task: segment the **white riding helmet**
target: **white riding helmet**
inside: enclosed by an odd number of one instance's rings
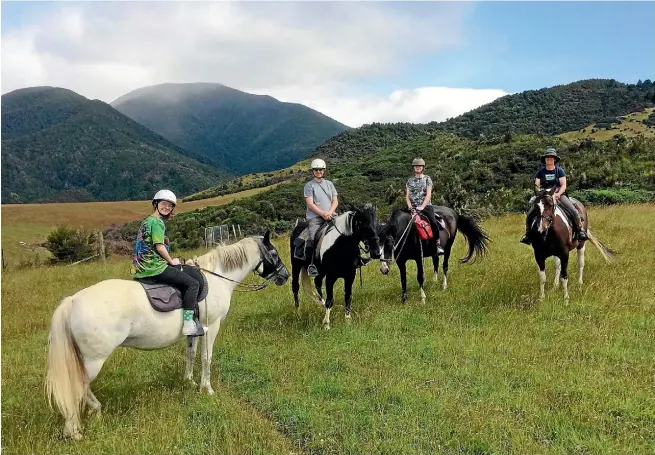
[[[153,198],[152,202],[155,203],[155,201],[159,201],[162,200],[170,202],[171,202],[175,207],[177,202],[175,194],[172,191],[165,189],[157,192]]]
[[[311,169],[326,169],[326,164],[324,160],[320,159],[314,159],[311,163]]]

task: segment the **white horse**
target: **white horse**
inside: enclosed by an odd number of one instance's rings
[[[53,399],[65,419],[64,436],[81,439],[80,414],[88,404],[90,413],[100,413],[101,405],[90,389],[90,383],[97,376],[106,360],[119,345],[144,350],[163,349],[182,339],[182,309],[161,313],[153,309],[141,284],[132,280],[110,279],[99,282],[63,299],[53,315],[50,332],[46,392],[51,408]],[[214,273],[203,272],[207,280],[208,292],[205,301],[199,303],[200,319],[207,327],[202,352],[202,372],[200,390],[206,390],[210,395],[214,393],[210,381],[210,368],[213,344],[222,321],[228,313],[232,292],[251,270],[268,281],[282,286],[288,279],[289,274],[276,249],[270,242],[270,232],[263,237],[248,237],[230,246],[221,246],[194,260],[199,266]],[[185,378],[193,383],[193,364],[196,354],[198,337],[189,337]]]

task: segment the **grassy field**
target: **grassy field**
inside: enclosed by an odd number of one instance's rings
[[[63,225],[88,229],[104,229],[113,223],[120,224],[145,217],[152,212],[150,201],[121,201],[119,202],[70,203],[36,204],[6,204],[1,207],[2,227],[2,246],[5,260],[9,267],[14,267],[24,260],[39,255],[42,260],[49,256],[47,250],[38,246],[45,241],[49,233],[58,225]],[[210,206],[226,204],[234,200],[253,195],[276,186],[272,186],[254,189],[219,197],[189,202],[179,202],[175,212],[180,213]],[[25,245],[19,243],[24,241]]]
[[[609,140],[619,133],[630,137],[640,135],[646,137],[655,137],[655,128],[650,128],[642,123],[642,120],[648,118],[651,113],[655,112],[655,108],[646,108],[644,111],[632,113],[621,117],[622,121],[621,124],[615,123],[612,124],[613,129],[608,130],[604,128],[592,132],[595,128],[595,123],[579,131],[574,131],[561,134],[560,136],[568,140],[582,140],[588,138],[595,140]]]
[[[342,281],[338,283],[331,331],[322,330],[323,310],[304,297],[299,315],[295,313],[289,284],[253,293],[235,293],[230,311],[215,344],[212,380],[215,397],[204,396],[182,382],[185,353],[184,342],[164,350],[147,352],[119,348],[107,362],[92,387],[104,407],[102,418],[86,420],[85,437],[79,444],[61,441],[62,417],[47,408],[43,392],[48,327],[53,310],[63,296],[108,277],[128,277],[129,260],[116,258],[106,263],[2,273],[2,450],[8,454],[144,454],[148,453],[223,454],[651,454],[655,452],[655,290],[654,205],[637,205],[590,209],[590,224],[599,239],[619,253],[617,265],[607,265],[591,244],[587,250],[584,287],[570,282],[571,303],[565,307],[561,292],[552,291],[553,260],[549,259],[547,298],[538,302],[538,278],[531,248],[519,243],[523,220],[518,214],[484,221],[483,226],[494,240],[487,259],[473,264],[452,263],[447,292],[431,279],[427,286],[428,301],[422,306],[412,266],[409,271],[409,301],[401,305],[398,269],[394,266],[389,277],[380,276],[376,260],[364,269],[364,288],[354,287],[352,324],[344,323]],[[287,239],[274,240],[288,265]],[[465,244],[458,234],[455,257],[464,257]],[[575,277],[576,261],[572,256],[570,274]]]

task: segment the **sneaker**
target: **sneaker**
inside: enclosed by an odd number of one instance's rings
[[[309,276],[313,278],[314,277],[318,276],[319,273],[316,267],[312,262],[307,268],[307,272]]]
[[[525,235],[521,238],[520,243],[522,243],[528,245],[531,243],[527,235]]]
[[[577,238],[578,241],[584,241],[589,240],[587,235],[585,231],[584,230],[580,230],[578,233]]]
[[[437,255],[443,255],[446,253],[440,245],[437,245],[436,249]]]
[[[198,324],[193,320],[184,320],[182,332],[184,336],[201,336],[205,335],[202,325]]]

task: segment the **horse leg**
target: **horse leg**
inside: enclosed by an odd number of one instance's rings
[[[435,254],[436,255],[432,256],[433,268],[433,279],[436,281],[438,279],[439,261],[439,256]]]
[[[315,279],[315,286],[317,293],[322,301],[324,300],[323,295],[322,289],[324,276],[319,274]]]
[[[400,274],[402,293],[402,303],[405,303],[407,299],[407,289],[406,266],[406,262],[399,262],[401,261],[397,262],[397,263]]]
[[[348,323],[351,321],[351,311],[352,291],[353,283],[356,277],[356,269],[353,269],[352,272],[347,275],[344,279],[345,303],[345,318]]]
[[[444,248],[445,252],[443,258],[444,262],[443,263],[443,275],[442,290],[446,290],[448,286],[448,282],[447,278],[449,267],[449,260],[451,252],[452,247],[452,243],[450,243]]]
[[[102,407],[100,403],[91,390],[90,384],[99,373],[107,357],[98,359],[90,361],[85,359],[84,363],[87,374],[85,379],[86,397],[86,403],[89,407],[88,412],[89,415],[93,415],[100,416]],[[73,431],[69,435],[76,439],[73,427],[69,429]]]
[[[102,407],[100,402],[95,396],[91,390],[90,386],[87,385],[87,402],[89,407],[88,414],[91,415],[95,414],[97,417],[101,416],[101,411]]]
[[[330,315],[331,309],[334,303],[333,289],[336,279],[333,275],[328,275],[326,278],[326,297],[325,308],[326,310],[323,322],[325,330],[330,330]]]
[[[569,258],[568,254],[564,254],[561,258],[561,282],[563,289],[564,297],[567,304],[569,299],[568,286],[568,264]]]
[[[200,391],[206,390],[209,395],[215,395],[210,381],[211,379],[211,364],[214,342],[220,328],[221,320],[217,319],[214,323],[209,326],[204,336],[203,345],[201,354],[202,364],[202,374],[201,378]]]
[[[423,262],[421,261],[416,261],[417,265],[417,279],[420,289],[421,302],[424,304],[426,299],[426,295],[423,288],[424,284],[424,273]]]
[[[299,310],[299,295],[300,284],[299,280],[300,276],[301,268],[300,264],[299,264],[294,261],[292,263],[292,291],[293,293],[295,306],[297,311]]]
[[[553,289],[555,289],[555,290],[559,289],[559,283],[561,272],[561,261],[559,257],[555,256],[554,258],[555,264],[555,273],[553,285]]]
[[[194,386],[197,385],[193,379],[193,368],[197,350],[198,341],[198,337],[187,337],[187,359],[185,373],[184,378],[188,381]]]
[[[577,248],[578,270],[578,283],[581,287],[583,284],[583,275],[585,260],[585,255],[586,243],[583,242],[581,246]]]
[[[539,277],[540,285],[540,294],[539,298],[542,299],[545,297],[545,284],[546,280],[545,263],[545,259],[535,252],[535,259],[537,263],[539,271],[538,273]]]

